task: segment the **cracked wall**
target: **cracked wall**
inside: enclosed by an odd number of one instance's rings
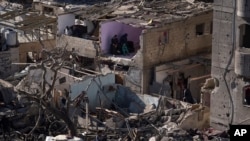
[[[95,58],[97,55],[97,49],[95,41],[81,38],[64,35],[61,35],[56,41],[57,48],[58,47],[65,47],[67,45],[66,49],[69,51],[72,51],[73,48],[78,54],[78,55],[90,58]]]
[[[142,67],[144,71],[142,75],[143,82],[142,83],[143,88],[142,89],[143,93],[147,93],[149,90],[149,84],[152,80],[153,71],[153,67],[157,65],[176,60],[184,59],[197,54],[211,51],[212,41],[212,37],[210,31],[212,27],[211,26],[213,15],[213,11],[208,11],[183,20],[171,23],[164,25],[163,27],[157,28],[148,29],[142,33],[143,46],[142,50],[143,56],[143,65]],[[200,24],[204,22],[204,31],[203,35],[196,35],[196,25]]]
[[[19,48],[18,46],[19,52],[19,59],[20,61],[18,62],[22,63],[26,63],[27,61],[27,53],[30,52],[36,52],[38,53],[42,51],[42,46],[37,40],[36,42],[20,43]],[[55,43],[56,43],[54,39],[50,40],[46,40],[42,41],[45,47],[45,48],[49,50],[54,48],[55,47]]]
[[[239,28],[237,28],[242,22],[243,24],[243,19],[233,15],[236,13],[235,4],[233,0],[222,1],[220,0],[214,0],[214,19],[213,25],[214,29],[213,36],[212,61],[212,77],[218,80],[218,84],[213,91],[211,97],[211,105],[210,125],[215,128],[223,130],[229,128],[229,124],[249,124],[250,120],[249,118],[250,114],[249,107],[243,104],[244,99],[243,88],[249,85],[250,81],[243,76],[236,75],[234,65],[239,63],[235,58],[235,51],[240,50],[239,43]],[[250,21],[248,17],[247,21]]]

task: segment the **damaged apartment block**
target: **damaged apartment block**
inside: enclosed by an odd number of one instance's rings
[[[250,124],[249,115],[250,115],[249,108],[249,93],[250,95],[249,86],[249,71],[249,58],[250,60],[249,48],[250,46],[248,38],[250,34],[249,25],[249,17],[250,19],[248,1],[244,0],[235,1],[231,0],[224,3],[222,3],[219,1],[215,1],[214,19],[214,34],[213,45],[212,68],[212,76],[217,84],[211,96],[211,105],[214,105],[211,108],[211,114],[210,121],[212,126],[218,129],[229,129],[229,124]]]
[[[103,6],[102,9],[108,13],[99,15],[96,7],[88,8],[68,14],[58,15],[59,35],[57,42],[58,47],[66,42],[70,43],[68,49],[76,51],[79,56],[93,59],[97,68],[107,72],[113,72],[117,74],[117,78],[122,79],[124,85],[130,87],[135,91],[141,93],[148,93],[150,87],[155,81],[155,74],[154,67],[173,61],[178,61],[192,57],[198,54],[205,54],[205,56],[211,52],[212,28],[212,22],[213,14],[211,4],[202,2],[190,3],[185,1],[157,2],[142,3],[135,1],[128,1],[121,6],[113,5]],[[81,25],[86,31],[78,29],[79,36],[73,34],[75,21],[77,25]],[[127,51],[125,55],[123,52],[124,35],[128,35],[125,38]],[[70,28],[71,36],[63,35],[66,27]],[[117,36],[115,46],[113,45],[114,41],[112,40],[115,35]],[[164,10],[158,10],[164,5],[168,8]],[[87,13],[95,11],[98,14],[92,15]],[[201,76],[209,74],[209,72],[204,72]],[[115,53],[111,52],[115,47]]]
[[[177,140],[207,140],[218,134],[222,136],[224,132],[210,131],[200,131],[209,128],[210,124],[216,127],[220,125],[226,126],[226,121],[231,115],[226,112],[230,108],[228,102],[220,99],[224,93],[217,98],[217,94],[224,88],[224,81],[217,74],[225,65],[215,62],[221,57],[217,44],[219,37],[212,40],[212,34],[217,37],[218,28],[222,29],[212,19],[231,20],[230,14],[224,17],[218,17],[219,14],[214,13],[212,1],[208,0],[180,0],[144,1],[138,0],[116,1],[109,1],[101,2],[97,0],[71,1],[47,0],[49,1],[33,1],[28,9],[25,5],[16,3],[2,2],[0,9],[1,46],[0,55],[0,79],[0,121],[8,121],[9,125],[0,124],[6,129],[1,130],[0,139],[8,139],[12,136],[23,140],[36,139],[52,141],[53,140],[74,140],[80,141],[84,139],[95,139],[99,141],[110,140],[166,140],[170,139]],[[232,71],[233,66],[229,65],[230,74],[234,76],[229,85],[233,92],[242,83],[243,99],[233,100],[238,102],[242,101],[244,108],[247,108],[249,101],[248,70],[236,62],[242,62],[242,58],[247,58],[248,34],[249,29],[243,13],[243,17],[238,24],[240,28],[237,43],[241,49],[235,52],[235,75]],[[209,105],[222,107],[226,109],[222,115],[215,108]],[[215,1],[218,6],[216,12],[220,12],[218,1]],[[242,115],[236,113],[234,119]],[[6,130],[10,128],[17,132]],[[233,51],[227,48],[227,52]],[[224,31],[219,33],[224,35]],[[11,136],[6,134],[10,132]],[[214,53],[217,48],[218,52]]]

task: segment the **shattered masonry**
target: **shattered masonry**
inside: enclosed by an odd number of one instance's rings
[[[34,1],[27,0],[22,3],[16,3],[4,1],[0,3],[0,79],[0,133],[0,139],[7,140],[11,139],[24,140],[72,140],[79,141],[88,139],[101,141],[108,140],[147,140],[151,141],[178,140],[209,140],[217,138],[228,140],[228,132],[210,128],[210,124],[221,129],[214,123],[218,118],[213,106],[215,101],[214,97],[220,88],[221,80],[217,80],[215,69],[214,50],[212,35],[217,36],[214,32],[218,27],[213,20],[217,16],[214,10],[213,0],[140,1],[142,0],[114,1],[83,0],[75,1],[62,0]],[[114,40],[116,34],[118,42]]]

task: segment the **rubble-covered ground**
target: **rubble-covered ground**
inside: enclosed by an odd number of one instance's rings
[[[99,140],[138,140],[142,141],[146,140],[153,141],[185,141],[192,140],[196,141],[203,140],[229,140],[226,132],[219,131],[209,128],[209,109],[198,104],[193,105],[164,97],[159,97],[158,105],[151,104],[147,105],[142,113],[129,113],[124,109],[118,107],[119,103],[114,103],[111,109],[107,109],[99,107],[96,108],[96,112],[88,115],[90,125],[86,126],[86,110],[84,106],[77,108],[80,112],[75,117],[78,130],[78,136],[84,140],[85,138],[92,139],[99,138]],[[65,123],[61,120],[54,117],[53,114],[39,110],[39,105],[27,97],[14,91],[12,84],[5,81],[1,80],[0,115],[1,124],[0,135],[0,140],[45,140],[46,136],[56,136],[62,134],[67,134],[67,128]]]
[[[106,141],[104,140],[143,141],[164,141],[173,140],[177,141],[200,140],[229,140],[226,132],[219,131],[209,128],[209,108],[198,104],[190,104],[177,100],[158,95],[137,94],[130,89],[119,84],[115,84],[115,77],[114,73],[93,75],[82,75],[78,77],[72,71],[81,72],[74,69],[67,69],[67,67],[74,68],[73,62],[74,54],[61,49],[58,49],[47,52],[43,52],[48,54],[47,58],[38,63],[31,65],[24,70],[9,77],[4,80],[0,79],[0,140],[20,140],[49,141],[70,138],[75,141],[86,140]]]

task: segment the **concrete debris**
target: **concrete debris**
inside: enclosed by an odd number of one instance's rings
[[[210,97],[213,91],[216,86],[216,80],[213,78],[208,78],[210,79],[206,79],[206,81],[202,87],[201,88],[201,101],[202,105],[209,107],[210,107]]]
[[[89,77],[78,82],[72,87],[71,96],[76,103],[69,107],[76,112],[70,112],[72,117],[78,117],[75,122],[80,133],[83,128],[88,131],[83,134],[78,134],[79,138],[75,137],[70,139],[67,138],[65,125],[63,122],[55,120],[53,117],[42,118],[41,122],[50,126],[46,127],[41,125],[36,128],[33,137],[31,138],[46,137],[46,141],[57,140],[79,141],[84,138],[93,139],[97,138],[102,139],[106,138],[115,140],[122,139],[147,140],[174,140],[203,140],[203,129],[208,128],[209,116],[209,108],[198,104],[194,105],[162,96],[158,97],[147,95],[143,95],[137,94],[125,87],[119,84],[115,84],[114,76],[107,74],[104,76],[97,76],[92,79]],[[5,108],[1,108],[1,121],[8,121],[9,125],[3,125],[22,133],[29,133],[34,125],[40,114],[39,105],[31,100],[24,100],[29,98],[20,93],[18,96],[21,101],[16,101],[15,105],[7,104]],[[89,92],[78,95],[74,89],[83,87],[86,83],[86,89],[92,91],[96,89],[100,92],[96,92],[96,98],[92,94],[93,99],[91,101],[91,96]],[[88,96],[89,98],[88,105],[93,106],[88,108],[93,109],[89,114],[86,110],[86,101],[81,101],[84,96]],[[28,74],[18,85],[19,87],[31,81],[25,81],[25,79],[32,79]],[[38,82],[40,75],[36,75],[37,78],[34,79]],[[24,137],[16,133],[15,136],[19,136],[19,138],[24,138]],[[205,133],[208,136],[214,136],[214,134]],[[112,79],[108,84],[106,79]],[[98,101],[98,97],[102,97],[99,102]],[[105,101],[109,103],[109,104],[105,106]],[[11,85],[4,85],[5,87],[10,86],[14,87]],[[32,123],[29,119],[34,119]],[[30,85],[34,85],[35,81],[34,82]]]
[[[180,128],[184,129],[188,129],[192,128],[201,129],[208,128],[209,126],[209,115],[210,117],[209,109],[208,107],[204,107],[200,105],[199,106],[199,107],[195,109],[191,110],[188,111],[183,118],[183,119],[180,123]],[[197,119],[198,120],[193,120],[193,119]]]
[[[55,137],[47,136],[45,141],[83,141],[81,138],[75,137],[72,139],[67,139],[69,138],[65,135],[59,135]]]
[[[215,86],[215,80],[212,78],[208,79],[206,79],[206,81],[203,87],[202,88],[206,89],[210,89],[208,88],[213,89]]]
[[[13,88],[14,88],[13,85],[8,82],[1,79],[0,80],[0,97],[1,97],[0,101],[0,105],[4,105],[9,104],[15,99],[15,94]]]
[[[157,76],[157,81],[152,83],[152,93],[157,93],[161,95],[150,95],[141,93],[142,86],[145,73],[140,69],[136,67],[130,67],[136,64],[146,66],[145,64],[138,63],[138,58],[147,58],[134,53],[124,56],[115,55],[109,56],[102,54],[97,57],[99,47],[95,46],[98,40],[97,34],[105,33],[98,29],[102,24],[98,23],[103,20],[114,19],[121,23],[144,29],[161,26],[161,25],[196,15],[201,11],[211,11],[212,3],[206,3],[201,0],[179,0],[165,2],[168,0],[155,1],[135,0],[121,1],[115,0],[102,2],[98,0],[81,0],[77,1],[67,0],[47,1],[35,0],[32,6],[37,8],[37,10],[46,15],[38,18],[45,19],[51,16],[50,23],[45,24],[43,20],[45,27],[39,27],[39,42],[40,38],[41,29],[51,27],[51,31],[54,27],[51,24],[56,21],[54,16],[60,17],[58,21],[68,16],[72,19],[73,23],[68,23],[72,31],[72,38],[62,34],[65,29],[68,36],[70,29],[57,25],[63,30],[54,35],[66,39],[72,39],[75,43],[79,43],[79,49],[74,47],[71,52],[60,49],[56,52],[43,50],[47,60],[37,61],[31,54],[29,59],[36,63],[27,67],[22,71],[6,78],[5,80],[0,79],[0,140],[25,140],[66,141],[76,141],[91,140],[100,141],[113,140],[154,141],[209,140],[213,138],[228,138],[228,133],[218,131],[209,128],[209,116],[210,112],[209,107],[205,104],[192,104],[170,98],[173,95],[171,83],[167,81],[165,72],[159,72]],[[204,96],[210,94],[215,85],[213,79],[208,79],[201,90]],[[87,69],[75,63],[77,62],[89,64],[98,64],[101,72],[97,72],[92,69]],[[4,3],[0,8],[17,9],[23,9],[24,5]],[[29,26],[22,26],[29,20],[20,22],[20,28],[26,29]],[[164,47],[167,42],[167,32],[164,31]],[[10,13],[4,14],[1,16],[15,15],[16,11],[11,11]],[[174,65],[173,69],[168,70],[174,74],[176,71],[174,67],[179,65]],[[163,44],[161,34],[159,37],[159,45]],[[84,48],[86,54],[85,59],[81,54]],[[30,21],[36,16],[30,15]],[[137,44],[141,46],[144,42],[138,42]],[[102,67],[103,62],[113,65],[103,65]],[[145,33],[140,32],[140,38]],[[126,75],[115,74],[121,72]],[[81,25],[73,25],[78,22]],[[127,17],[122,19],[116,17]],[[73,37],[80,37],[79,40]],[[92,47],[90,51],[88,45]],[[84,19],[82,22],[78,19]],[[178,71],[184,68],[180,67]],[[59,40],[63,44],[67,44]],[[73,128],[76,133],[71,130]]]

